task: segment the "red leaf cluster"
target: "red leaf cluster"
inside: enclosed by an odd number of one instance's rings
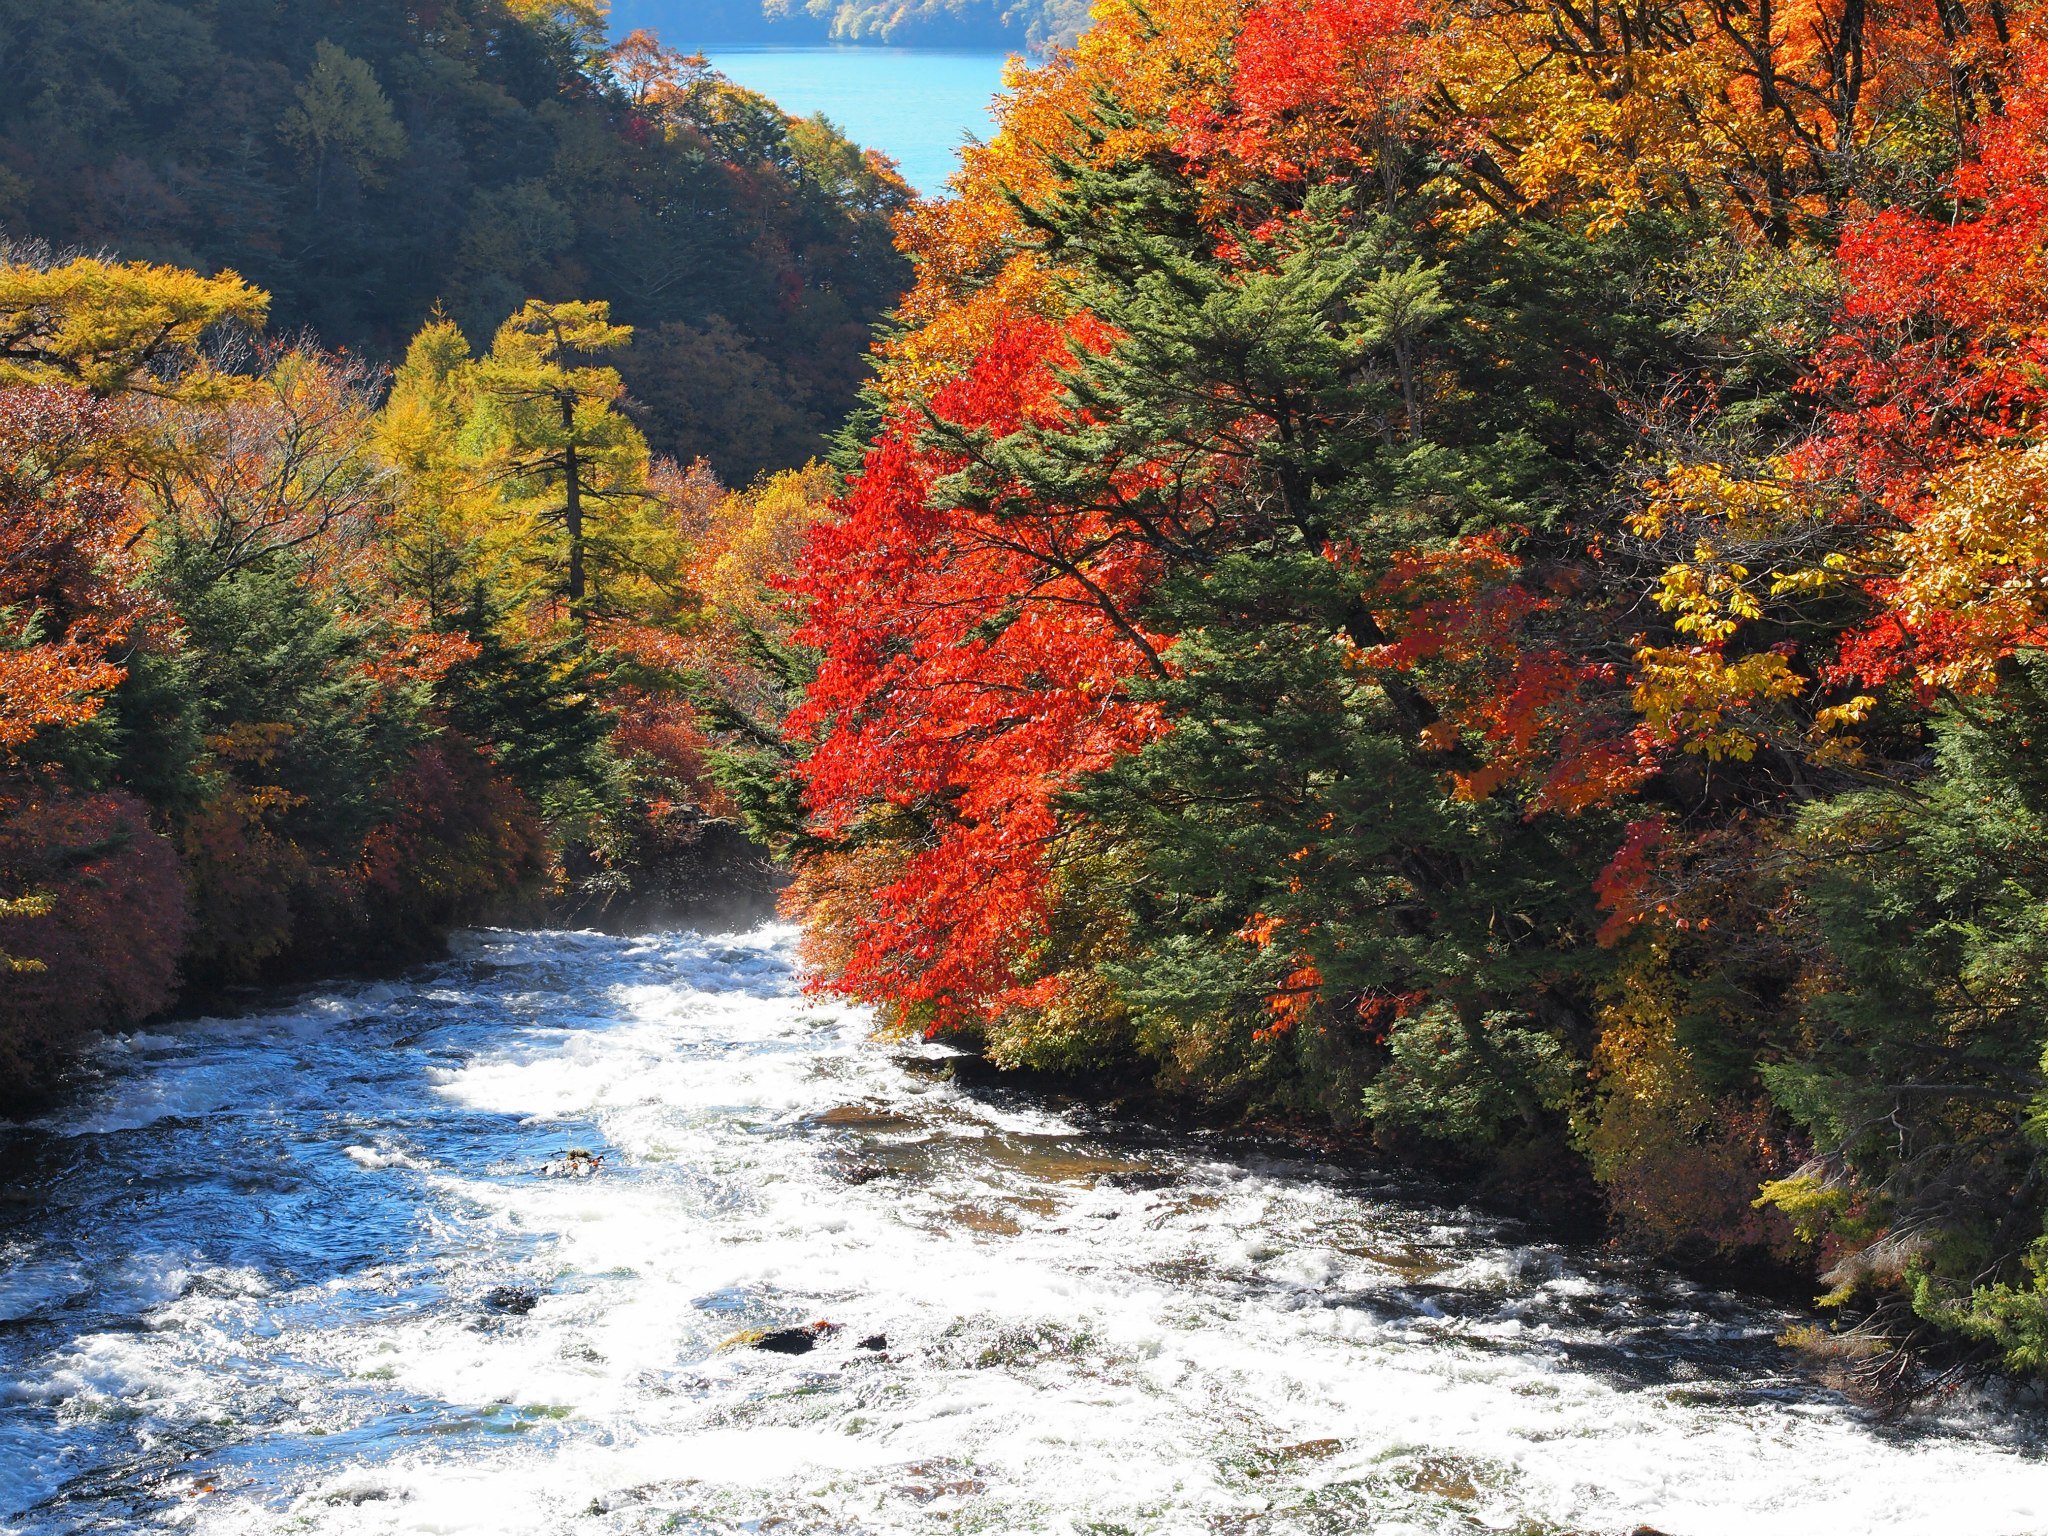
[[[1129,633],[1112,618],[1103,601],[1129,606],[1152,574],[1145,559],[1113,544],[1079,570],[1061,571],[1102,532],[1087,515],[1053,507],[981,513],[953,508],[935,488],[966,461],[924,442],[917,416],[904,412],[878,441],[833,520],[813,533],[795,589],[809,604],[803,639],[823,653],[817,681],[791,723],[792,734],[817,743],[803,770],[808,801],[825,831],[855,837],[862,818],[895,811],[930,823],[911,858],[866,914],[839,985],[857,996],[892,998],[938,1028],[968,1023],[1013,1001],[1025,980],[1013,967],[1019,933],[1031,932],[1047,912],[1049,845],[1060,829],[1053,802],[1081,776],[1140,746],[1159,725],[1152,709],[1129,700],[1121,686],[1160,638]],[[934,415],[953,426],[1003,434],[1056,407],[1054,369],[1090,328],[1029,320],[1012,327],[931,402]]]
[[[148,615],[149,607],[132,582],[143,516],[124,486],[107,473],[102,451],[118,430],[120,408],[65,388],[0,388],[0,764],[46,729],[81,725],[97,714],[101,699],[125,674],[118,658]]]

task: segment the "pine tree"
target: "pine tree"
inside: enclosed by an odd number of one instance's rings
[[[1541,646],[1520,621],[1543,606],[1520,579],[1558,486],[1583,476],[1526,427],[1569,403],[1512,396],[1510,409],[1473,409],[1465,377],[1558,391],[1564,336],[1529,336],[1532,317],[1503,301],[1588,281],[1588,274],[1553,268],[1540,232],[1515,246],[1442,234],[1419,196],[1371,210],[1335,193],[1252,188],[1220,241],[1190,169],[1160,155],[1113,165],[1067,163],[1057,199],[1017,209],[1107,343],[1074,346],[1057,408],[1007,437],[934,424],[927,443],[968,466],[935,487],[935,499],[992,520],[1050,571],[1079,580],[1126,634],[1171,637],[1127,683],[1171,725],[1133,755],[1082,781],[1067,800],[1077,845],[1129,883],[1109,975],[1156,1051],[1222,1083],[1290,1060],[1333,1108],[1375,1072],[1374,1117],[1469,1141],[1537,1125],[1568,1099],[1567,1063],[1591,1038],[1582,973],[1594,966],[1592,877],[1611,847],[1602,821],[1541,814],[1540,796],[1483,782],[1493,750],[1469,726],[1465,679],[1442,659],[1462,628],[1494,623],[1503,676]],[[1134,562],[1154,573],[1137,602],[1113,603],[1091,573]],[[1105,106],[1101,139],[1130,127]]]
[[[1891,1235],[1841,1272],[1836,1300],[1867,1307],[1888,1286],[1911,1283],[1889,1302],[1995,1347],[2018,1370],[2048,1370],[2048,1031],[2048,786],[2038,743],[2048,731],[2048,663],[2036,652],[2005,667],[1998,697],[1951,704],[1937,717],[1933,773],[1917,785],[1875,787],[1809,808],[1799,820],[1800,888],[1797,933],[1814,948],[1791,1051],[1771,1050],[1762,1071],[1775,1098],[1811,1135],[1818,1157],[1806,1172],[1767,1191],[1795,1217],[1855,1242]]]
[[[649,462],[646,440],[619,408],[625,391],[619,372],[594,360],[630,345],[632,329],[611,323],[609,306],[603,302],[550,303],[532,299],[500,328],[491,350],[470,372],[477,412],[472,426],[501,494],[506,525],[499,536],[514,563],[542,571],[576,627],[586,628],[610,588],[627,582],[636,571]]]

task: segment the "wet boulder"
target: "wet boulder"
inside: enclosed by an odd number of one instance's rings
[[[540,1298],[538,1292],[529,1288],[513,1286],[500,1286],[487,1293],[484,1298],[484,1305],[489,1311],[514,1316],[525,1316],[534,1310]]]

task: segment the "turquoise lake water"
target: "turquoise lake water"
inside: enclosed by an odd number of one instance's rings
[[[991,101],[1001,86],[1005,60],[1002,54],[852,46],[809,48],[713,49],[709,55],[714,66],[737,83],[768,96],[790,112],[804,117],[821,111],[855,141],[893,157],[912,186],[929,195],[939,193],[958,166],[960,148],[969,137],[984,138],[992,131]]]

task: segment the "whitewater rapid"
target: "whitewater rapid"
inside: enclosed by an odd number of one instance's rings
[[[1399,1183],[1179,1138],[1114,1135],[1018,1099],[961,1090],[942,1047],[876,1043],[863,1016],[804,998],[786,929],[732,935],[481,934],[405,982],[339,986],[246,1018],[187,1024],[110,1043],[97,1086],[71,1112],[5,1134],[0,1230],[0,1531],[262,1533],[1302,1533],[1743,1536],[2037,1536],[2048,1531],[2048,1470],[2038,1422],[1982,1407],[1881,1427],[1795,1371],[1771,1341],[1788,1320],[1753,1304],[1553,1245]],[[722,1346],[746,1330],[840,1324],[801,1356]]]

